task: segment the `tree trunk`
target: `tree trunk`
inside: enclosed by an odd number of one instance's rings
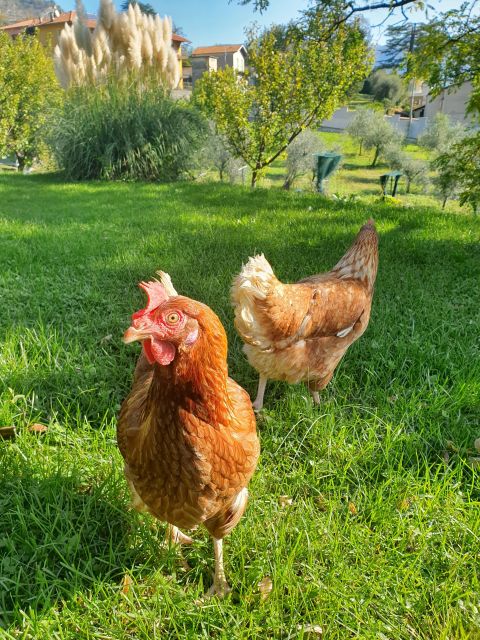
[[[223,178],[224,172],[223,168],[221,168],[219,169],[219,173],[220,181],[224,182],[223,181]]]
[[[251,183],[251,187],[254,188],[255,188],[257,182],[258,176],[258,169],[253,169],[252,172]]]
[[[407,177],[406,193],[408,194],[410,193],[411,183],[411,179]]]
[[[363,146],[363,140],[360,140],[359,152],[359,156],[363,155],[362,154]]]
[[[25,167],[25,158],[23,154],[15,153],[18,164],[18,166],[17,168],[18,172],[23,172],[23,171]]]
[[[372,163],[371,166],[373,168],[375,167],[380,153],[379,148],[380,147],[376,147],[375,151],[375,155]]]
[[[442,210],[445,210],[446,205],[447,201],[447,197],[444,197],[443,199],[442,206]]]

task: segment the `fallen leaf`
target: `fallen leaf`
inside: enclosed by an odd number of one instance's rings
[[[323,512],[327,510],[327,502],[323,494],[321,494],[315,498],[315,501],[319,509],[319,510]]]
[[[323,634],[323,630],[321,626],[319,625],[308,624],[306,625],[298,625],[297,628],[298,631],[302,631],[303,633],[311,635],[320,636]]]
[[[391,403],[395,403],[397,401],[398,397],[398,395],[393,395],[388,397],[388,401]]]
[[[45,433],[47,430],[47,426],[44,425],[39,423],[34,423],[29,426],[29,430],[30,432],[41,433]]]
[[[126,574],[125,574],[123,578],[122,587],[122,593],[127,596],[129,592],[133,583],[133,581],[130,575]]]
[[[270,577],[269,576],[265,576],[258,584],[258,589],[260,593],[262,601],[268,598],[273,588],[273,583]]]
[[[474,446],[476,450],[480,453],[480,438],[477,438],[474,443]]]
[[[99,341],[102,343],[108,342],[112,340],[113,337],[112,334],[109,334],[105,336]]]
[[[446,443],[446,448],[449,450],[455,452],[453,453],[458,453],[459,451],[458,447],[450,440],[449,439]]]
[[[293,500],[291,497],[284,495],[278,497],[278,504],[283,508],[290,506],[293,504]]]
[[[349,512],[353,515],[357,515],[358,511],[355,504],[354,503],[350,501],[348,504],[348,508]]]
[[[15,426],[11,425],[13,426],[6,426],[0,427],[0,439],[11,439],[15,438],[16,434]]]

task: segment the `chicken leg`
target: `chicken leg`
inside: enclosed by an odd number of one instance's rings
[[[213,596],[215,595],[221,598],[223,597],[231,591],[225,576],[223,558],[223,539],[218,539],[213,537],[215,560],[215,566],[214,583],[208,592],[208,596]]]
[[[266,387],[268,380],[267,378],[260,375],[259,380],[256,400],[253,401],[252,405],[255,411],[258,412],[262,409],[263,405],[264,395]]]

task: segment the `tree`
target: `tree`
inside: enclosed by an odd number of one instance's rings
[[[442,200],[442,209],[445,209],[446,205],[448,199],[458,196],[460,189],[460,179],[456,169],[454,159],[453,159],[450,154],[444,156],[441,163],[432,165],[437,169],[437,172],[433,179],[434,186],[438,194]],[[439,159],[434,159],[435,164]]]
[[[429,164],[425,161],[416,159],[409,154],[403,151],[397,143],[386,147],[384,154],[386,161],[393,170],[401,171],[404,175],[406,179],[406,193],[410,193],[412,182],[420,186],[427,187],[429,180],[428,176]]]
[[[249,50],[249,72],[242,77],[229,68],[205,75],[195,84],[194,101],[205,114],[214,121],[219,132],[225,135],[229,145],[237,156],[242,157],[252,172],[252,187],[256,183],[261,172],[276,159],[305,128],[316,125],[330,116],[343,99],[351,85],[367,73],[370,58],[364,36],[357,25],[346,25],[340,29],[334,39],[320,42],[306,34],[289,36],[288,44],[280,48],[276,46],[276,35],[268,31],[251,39]]]
[[[405,69],[407,57],[408,53],[415,53],[419,51],[419,38],[424,32],[424,23],[413,23],[409,21],[406,21],[388,26],[386,33],[385,55],[382,59],[382,67],[390,69]]]
[[[373,125],[372,120],[375,112],[368,109],[359,109],[352,120],[346,128],[346,132],[353,138],[359,142],[359,155],[362,156],[363,145]]]
[[[130,5],[134,6],[137,5],[142,13],[146,15],[150,15],[153,16],[157,15],[157,12],[150,3],[144,3],[137,0],[125,0],[121,6],[121,11],[127,12]]]
[[[458,189],[460,202],[461,205],[469,204],[475,214],[480,204],[480,182],[478,178],[480,174],[480,131],[465,138],[455,144],[450,151],[441,154],[433,161],[433,167],[438,170],[440,181],[443,181],[445,190],[454,188]]]
[[[12,154],[16,156],[19,170],[32,164],[42,148],[44,127],[51,112],[61,101],[61,90],[55,77],[52,61],[46,54],[44,48],[35,37],[22,35],[13,40],[5,34],[0,33],[0,155]]]
[[[297,178],[308,172],[312,172],[312,180],[315,175],[316,162],[314,154],[322,152],[323,144],[318,135],[310,129],[305,129],[288,145],[287,149],[286,170],[286,174],[283,188],[289,190]]]
[[[424,26],[424,31],[418,36],[418,51],[409,57],[410,65],[409,76],[414,77],[420,77],[429,83],[431,95],[436,96],[447,90],[451,90],[468,81],[472,82],[473,90],[468,105],[469,111],[473,114],[480,114],[480,23],[479,0],[470,0],[460,4],[459,8],[444,12]]]
[[[393,72],[388,72],[382,69],[371,72],[365,83],[366,87],[366,92],[373,95],[374,99],[380,101],[384,102],[385,106],[397,106],[402,103],[406,96],[406,88],[404,80],[397,74]]]
[[[429,121],[424,131],[418,138],[418,144],[432,151],[439,153],[446,152],[455,144],[466,136],[466,131],[464,126],[460,123],[452,123],[448,115],[438,112],[433,119]]]
[[[223,135],[217,133],[214,122],[209,122],[209,134],[205,143],[195,157],[194,164],[202,168],[215,168],[218,172],[220,181],[223,181],[225,176],[228,176],[231,182],[235,182],[235,177],[237,177],[241,166],[239,159],[234,157],[228,146],[228,144]]]
[[[399,147],[402,140],[401,134],[385,118],[384,114],[371,110],[359,110],[355,117],[347,128],[347,133],[360,142],[360,153],[362,149],[362,145],[367,149],[375,149],[375,152],[371,167],[375,167],[380,156],[384,153],[386,149],[394,146]]]

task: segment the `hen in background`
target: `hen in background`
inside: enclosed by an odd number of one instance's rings
[[[259,454],[255,417],[248,394],[227,375],[227,338],[220,320],[208,306],[177,294],[168,275],[159,271],[161,281],[142,282],[140,286],[148,296],[147,306],[133,315],[131,325],[124,335],[124,342],[142,341],[142,351],[135,370],[132,390],[122,405],[117,428],[118,445],[125,460],[125,473],[132,495],[134,507],[168,523],[167,538],[179,544],[193,541],[178,528],[191,529],[202,523],[213,537],[215,556],[215,578],[210,594],[224,595],[229,589],[223,567],[223,539],[238,523],[246,507],[248,495],[247,485],[256,467]]]
[[[378,237],[373,220],[369,220],[360,230],[352,245],[331,271],[308,277],[293,284],[283,284],[276,277],[270,265],[263,255],[251,257],[234,281],[231,292],[232,301],[235,309],[235,326],[244,343],[244,350],[250,363],[260,374],[257,396],[252,406],[258,411],[262,408],[267,379],[282,380],[291,383],[307,382],[315,403],[319,403],[319,391],[325,388],[332,377],[336,367],[350,345],[362,335],[368,326],[378,262]]]

